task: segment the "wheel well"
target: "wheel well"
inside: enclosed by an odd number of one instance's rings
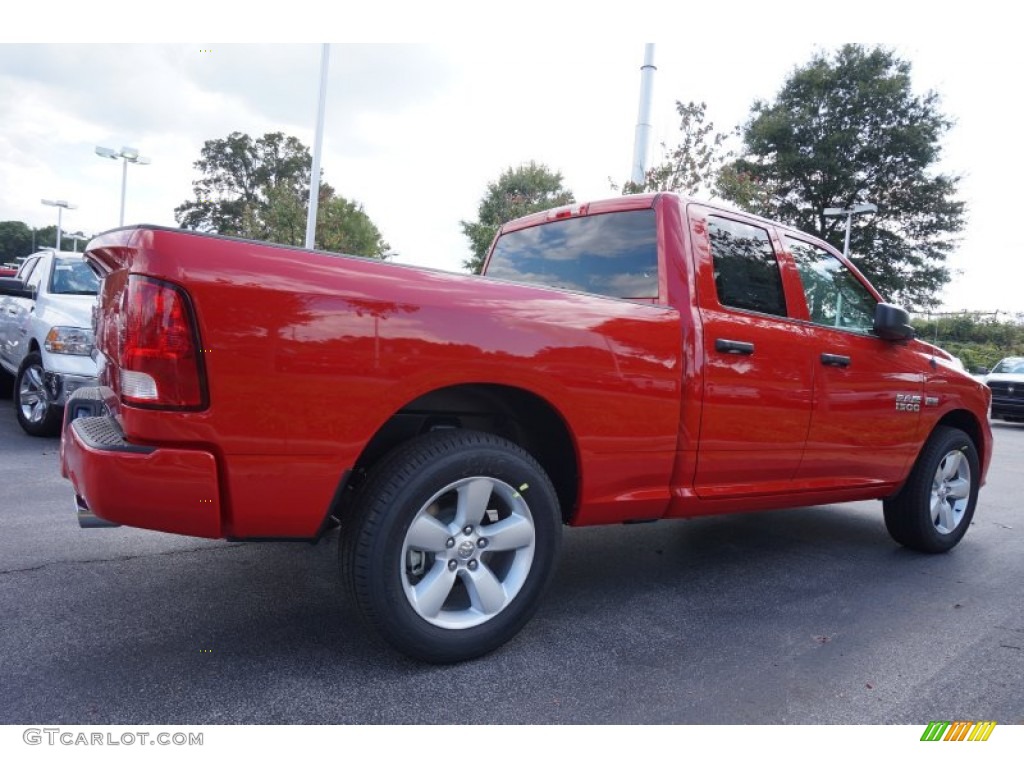
[[[969,435],[974,443],[979,455],[984,460],[992,446],[987,445],[984,439],[983,431],[975,416],[966,410],[955,410],[946,414],[941,418],[936,426],[945,426],[954,427],[961,430]]]
[[[360,455],[352,472],[348,490],[355,490],[369,471],[380,459],[399,445],[420,434],[438,429],[465,428],[495,434],[519,445],[537,460],[553,483],[560,505],[564,522],[568,521],[574,511],[578,497],[579,475],[575,446],[564,420],[548,402],[528,391],[499,385],[483,384],[467,384],[436,390],[413,400],[398,411],[378,430]],[[344,493],[337,506],[343,508],[351,493]]]

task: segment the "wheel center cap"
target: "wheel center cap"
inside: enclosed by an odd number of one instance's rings
[[[459,556],[462,558],[468,558],[475,552],[475,546],[472,541],[467,540],[459,544],[457,551]]]

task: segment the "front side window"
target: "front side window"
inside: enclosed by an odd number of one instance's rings
[[[499,238],[487,266],[487,276],[620,298],[645,299],[658,298],[658,266],[656,221],[653,208],[562,219],[508,233]]]
[[[800,241],[787,238],[786,243],[792,255],[800,277],[811,321],[816,324],[849,330],[862,333],[869,333],[873,330],[875,309],[877,301],[847,267],[837,258],[820,247]]]
[[[719,303],[724,306],[786,317],[787,312],[780,270],[768,232],[762,228],[716,216],[710,216],[706,222],[714,268],[715,285]]]
[[[46,278],[47,274],[46,263],[41,257],[34,266],[30,268],[23,280],[26,286],[35,289],[37,292]]]
[[[38,257],[29,260],[24,263],[19,270],[17,276],[23,283],[27,283],[28,280],[36,266],[40,260]]]

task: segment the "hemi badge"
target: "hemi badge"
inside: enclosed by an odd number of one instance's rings
[[[925,398],[925,406],[937,406],[939,403],[939,398],[934,396],[929,396]]]

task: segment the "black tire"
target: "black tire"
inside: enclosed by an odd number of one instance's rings
[[[976,448],[971,438],[965,432],[954,428],[941,426],[936,428],[924,446],[902,490],[894,497],[883,502],[885,524],[892,538],[908,548],[928,553],[943,553],[955,546],[963,537],[973,518],[980,482],[980,464]]]
[[[31,352],[22,362],[15,380],[13,400],[18,422],[26,433],[40,437],[49,437],[58,435],[62,424],[63,408],[55,403],[46,384],[46,374],[39,352]]]
[[[5,399],[11,397],[13,393],[13,389],[14,377],[5,370],[0,367],[0,397]]]
[[[396,649],[414,658],[433,663],[456,663],[489,653],[513,637],[533,615],[554,571],[561,542],[561,519],[556,494],[544,470],[528,453],[509,441],[490,434],[459,429],[433,431],[401,445],[376,465],[360,490],[351,517],[343,521],[340,552],[343,580],[365,619]]]

